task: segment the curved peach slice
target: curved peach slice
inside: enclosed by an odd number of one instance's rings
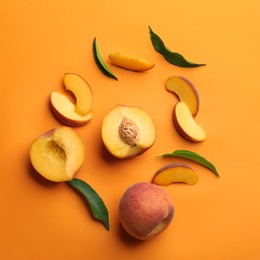
[[[199,105],[200,101],[198,92],[193,83],[186,78],[185,78],[181,76],[173,76],[169,78],[168,78],[166,82],[166,89],[171,92],[175,93],[178,97],[180,101],[182,101],[187,104],[190,110],[192,115],[194,116],[198,113]]]
[[[34,140],[30,148],[30,159],[33,166],[38,173],[47,179],[56,182],[68,181],[72,179],[77,172],[81,167],[84,161],[85,155],[85,148],[83,143],[79,135],[71,127],[62,126],[57,128],[53,129],[38,137]]]
[[[74,126],[74,127],[83,125],[90,121],[92,117],[92,113],[90,112],[87,114],[83,116],[77,113],[75,107],[76,107],[74,103],[72,103],[68,97],[58,92],[53,92],[52,91],[50,100],[51,106],[53,113],[58,120],[62,123],[68,126]]]
[[[91,87],[88,84],[82,77],[77,74],[71,73],[66,73],[64,76],[64,84],[66,89],[71,91],[74,94],[76,98],[76,104],[75,109],[76,113],[77,113],[82,116],[87,115],[90,111],[92,107],[93,99],[93,95]]]
[[[173,117],[173,121],[176,129],[180,135],[189,140],[197,142],[202,141],[206,138],[206,133],[204,129],[199,125],[197,123],[193,117],[189,108],[186,103],[179,101],[175,106]]]
[[[123,55],[118,52],[114,52],[110,54],[109,53],[109,58],[112,63],[113,64],[124,69],[140,72],[145,71],[152,69],[155,65],[152,63],[143,59],[139,58],[130,57],[125,55]]]
[[[185,164],[175,163],[171,164],[169,164],[161,168],[156,172],[154,177],[152,181],[152,183],[159,185],[165,186],[169,185],[173,183],[184,183],[190,185],[196,184],[198,180],[198,176],[196,172],[189,166]]]
[[[156,137],[156,130],[155,125],[150,115],[140,108],[132,106],[118,105],[108,112],[103,121],[102,128],[102,139],[105,146],[112,155],[116,157],[121,159],[128,158],[139,155],[143,153],[147,150],[154,144]]]

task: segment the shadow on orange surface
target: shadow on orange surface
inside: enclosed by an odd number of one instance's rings
[[[138,245],[139,245],[145,241],[139,240],[137,239],[128,234],[124,229],[121,224],[119,224],[118,231],[118,236],[121,240],[123,243],[129,247],[134,247]]]

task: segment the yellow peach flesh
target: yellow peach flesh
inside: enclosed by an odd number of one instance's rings
[[[71,126],[80,126],[85,124],[90,121],[92,117],[92,113],[88,113],[87,115],[82,116],[75,111],[75,104],[71,102],[69,98],[66,96],[58,92],[52,92],[51,95],[51,106],[54,114],[61,123]]]
[[[156,131],[154,123],[152,119],[146,112],[141,109],[137,107],[130,107],[118,105],[107,114],[103,121],[102,128],[102,138],[105,145],[110,152],[116,157],[121,158],[131,157],[142,153],[153,145],[156,137]],[[119,131],[120,124],[121,124],[124,117],[134,121],[138,129],[138,138],[133,146],[126,143],[120,138]]]
[[[198,182],[198,177],[197,173],[191,168],[183,165],[170,165],[166,167],[164,167],[158,171],[152,181],[155,184],[165,186],[169,185],[173,183],[185,183],[189,185],[192,185]]]
[[[195,87],[191,82],[184,78],[179,76],[171,76],[166,82],[166,89],[171,92],[175,93],[182,102],[186,103],[194,117],[197,113],[199,108],[199,98],[198,93]]]
[[[76,99],[76,101],[75,112],[82,116],[83,116],[87,115],[90,111],[92,106],[93,96],[92,91],[90,87],[86,81],[80,76],[76,74],[72,73],[66,73],[64,76],[64,84],[67,90],[69,90],[75,95]]]
[[[125,55],[123,55],[118,52],[114,52],[109,55],[109,57],[110,61],[115,65],[122,68],[134,71],[140,71],[138,72],[145,71],[152,69],[154,66],[154,64],[143,59],[139,58],[130,57]]]
[[[178,132],[184,137],[193,141],[197,141],[197,142],[205,140],[206,136],[205,130],[198,124],[197,123],[193,117],[186,103],[182,102],[178,102],[175,107],[174,116],[174,120],[175,126]]]
[[[33,166],[37,172],[47,179],[55,182],[66,181],[71,180],[76,173],[82,165],[84,160],[85,154],[85,149],[81,139],[79,135],[75,131],[68,127],[63,126],[52,130],[48,136],[43,135],[35,139],[32,144],[30,150],[30,159]]]

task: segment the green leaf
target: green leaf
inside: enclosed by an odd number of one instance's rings
[[[181,67],[197,67],[206,65],[204,64],[199,64],[191,62],[187,60],[180,54],[176,52],[172,52],[169,48],[167,48],[161,38],[156,34],[155,34],[151,28],[150,26],[149,28],[150,32],[150,36],[154,49],[164,57],[166,61],[168,61],[170,64]]]
[[[100,220],[104,225],[107,231],[110,229],[108,213],[106,206],[103,201],[93,188],[90,185],[80,179],[74,178],[70,181],[68,181],[69,184],[77,190],[85,197],[89,204],[93,215],[96,219]]]
[[[203,157],[196,153],[191,151],[185,150],[177,150],[171,153],[165,154],[158,156],[157,157],[157,158],[168,157],[180,157],[184,158],[189,159],[198,163],[212,171],[217,177],[221,177],[220,176],[216,169],[214,165]]]
[[[103,74],[108,77],[118,80],[117,78],[108,67],[104,61],[100,53],[97,45],[96,38],[94,38],[93,45],[93,51],[94,59],[98,67]]]

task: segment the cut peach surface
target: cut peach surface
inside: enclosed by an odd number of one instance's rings
[[[175,106],[173,117],[173,120],[175,127],[179,134],[185,138],[195,142],[199,142],[205,140],[206,136],[206,133],[204,129],[198,124],[197,123],[192,115],[190,110],[186,103],[179,101]]]
[[[190,185],[196,184],[198,180],[198,176],[196,172],[189,166],[185,164],[177,163],[172,163],[174,164],[169,164],[161,168],[156,172],[154,177],[152,181],[155,184],[165,186],[169,185],[173,183],[184,183]]]
[[[121,54],[118,52],[114,52],[110,54],[109,53],[109,58],[112,64],[116,65],[117,66],[128,70],[140,72],[149,70],[153,68],[154,66],[154,64],[150,62],[140,58],[132,57],[125,55]]]
[[[47,179],[51,181],[57,182],[68,181],[72,179],[81,167],[84,161],[85,155],[85,148],[83,143],[79,135],[71,127],[62,126],[51,130],[40,136],[34,140],[30,148],[30,159],[33,166],[38,173]]]
[[[59,121],[65,125],[70,126],[81,126],[87,123],[91,120],[92,116],[92,113],[90,112],[87,114],[83,116],[79,114],[75,111],[75,104],[71,102],[69,98],[66,96],[58,92],[53,92],[52,91],[50,100],[52,110],[55,116]]]
[[[102,139],[105,146],[112,155],[118,158],[127,158],[142,154],[147,150],[154,144],[156,137],[156,128],[151,116],[139,107],[131,106],[118,105],[108,112],[103,121],[102,128]]]
[[[173,76],[169,78],[168,78],[166,82],[166,89],[171,92],[175,93],[175,94],[179,99],[181,101],[185,103],[186,103],[190,110],[192,115],[194,116],[197,114],[199,107],[199,95],[197,90],[192,82],[186,78],[181,76]]]
[[[93,95],[92,90],[88,83],[80,76],[78,74],[72,73],[66,73],[63,80],[66,89],[71,91],[75,96],[76,97],[76,101],[75,112],[82,116],[83,116],[87,115],[90,111],[92,107],[93,99]]]

